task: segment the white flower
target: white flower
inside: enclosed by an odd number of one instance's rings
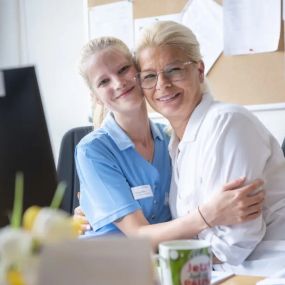
[[[52,208],[42,208],[39,212],[36,218],[32,227],[32,234],[42,241],[44,243],[54,242],[69,239],[73,239],[76,237],[77,233],[74,228],[71,218],[64,211],[51,209]]]
[[[25,259],[30,256],[32,256],[33,242],[33,238],[31,234],[21,229],[12,228],[8,226],[0,230],[0,284],[5,284],[6,280],[6,274],[9,269],[13,266],[17,267],[21,267],[25,263]]]

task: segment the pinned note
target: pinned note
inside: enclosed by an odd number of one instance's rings
[[[225,0],[223,5],[224,9],[224,53],[227,55],[251,54],[265,52],[271,52],[277,50],[280,38],[281,6],[281,0],[250,0],[252,1],[244,0]]]
[[[89,9],[89,38],[91,39],[103,36],[111,36],[116,37],[120,39],[126,43],[131,50],[134,46],[133,17],[133,3],[130,1],[120,1],[103,5],[99,5]]]

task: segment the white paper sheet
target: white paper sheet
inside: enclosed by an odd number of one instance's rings
[[[154,278],[154,274],[151,259],[151,246],[149,241],[141,239],[113,238],[97,239],[90,240],[78,240],[56,245],[44,247],[42,254],[39,272],[39,280],[38,284],[45,285],[57,284],[64,285],[88,285],[93,284],[108,285],[112,284],[121,285],[140,285],[153,284]]]
[[[0,97],[4,97],[5,95],[5,86],[4,79],[4,75],[2,71],[0,71]]]
[[[196,36],[200,44],[200,48],[203,59],[205,66],[205,73],[207,74],[210,69],[221,53],[223,49],[223,36],[222,29],[223,25],[222,16],[222,7],[212,0],[193,0],[188,2],[182,12],[181,22],[192,30]]]
[[[275,51],[278,47],[280,35],[281,9],[281,0],[224,0],[224,53],[228,55],[249,54]]]
[[[110,4],[95,6],[89,10],[89,37],[90,39],[102,36],[113,36],[118,38],[122,40],[127,44],[130,49],[134,49],[134,42],[133,7],[133,2],[124,0],[126,1],[115,2]]]
[[[267,278],[260,281],[255,284],[258,285],[281,285],[285,284],[285,268],[281,270],[272,275]]]
[[[135,34],[135,43],[136,43],[139,37],[141,32],[143,29],[144,28],[151,25],[152,24],[157,21],[164,21],[169,20],[174,21],[179,23],[181,22],[181,18],[180,14],[168,14],[170,15],[165,15],[154,17],[150,17],[135,19],[135,28],[134,26]]]
[[[211,285],[215,285],[220,283],[220,282],[229,278],[235,275],[234,274],[234,273],[222,271],[212,271],[211,278]]]

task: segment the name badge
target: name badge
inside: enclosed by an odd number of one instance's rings
[[[140,185],[142,186],[131,187],[131,189],[134,199],[137,200],[145,198],[153,197],[153,193],[151,188],[150,185]]]

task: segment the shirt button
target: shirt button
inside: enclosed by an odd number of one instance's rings
[[[156,204],[157,204],[157,200],[154,200],[153,203]]]
[[[153,221],[155,219],[155,215],[152,215],[151,218]]]

